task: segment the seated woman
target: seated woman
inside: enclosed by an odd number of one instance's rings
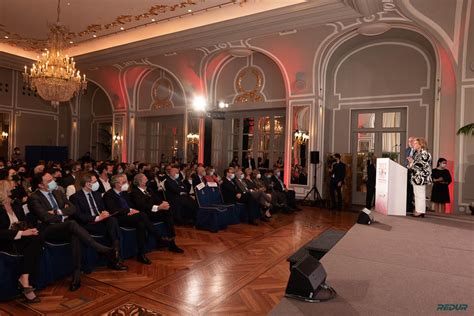
[[[17,255],[23,255],[23,262],[21,268],[21,273],[18,284],[27,303],[35,303],[40,302],[29,282],[29,276],[35,272],[37,268],[37,263],[41,254],[43,241],[36,228],[30,229],[25,222],[26,218],[22,206],[21,201],[11,199],[11,185],[9,181],[5,180],[0,180],[0,250],[8,252]]]

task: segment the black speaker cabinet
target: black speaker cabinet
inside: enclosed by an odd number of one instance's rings
[[[327,274],[324,268],[318,260],[311,255],[307,254],[304,258],[292,267],[290,276],[284,296],[310,302],[320,302],[336,297],[336,292],[325,283]]]
[[[310,160],[311,164],[319,164],[320,160],[319,159],[319,151],[311,151],[310,154]]]

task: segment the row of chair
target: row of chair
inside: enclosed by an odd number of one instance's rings
[[[216,232],[226,228],[230,225],[248,221],[247,214],[244,204],[224,204],[218,184],[210,183],[202,187],[196,187],[195,193],[199,208],[195,224],[196,228]],[[46,242],[42,254],[39,265],[39,272],[35,280],[31,280],[36,289],[41,289],[63,278],[72,274],[73,267],[70,243],[54,243]],[[17,283],[20,273],[21,261],[24,257],[0,251],[0,301],[10,300],[18,295]],[[121,248],[121,255],[123,259],[136,256],[137,252],[135,228],[121,227],[121,236],[120,240]],[[95,267],[107,264],[105,258],[99,256],[95,250],[90,247],[83,247],[82,252],[82,269],[84,273],[91,273]],[[163,222],[158,222],[153,225],[162,236],[166,236],[166,227]],[[146,251],[150,251],[156,248],[156,242],[155,238],[149,238]],[[104,236],[91,236],[98,241],[106,245],[107,241]]]

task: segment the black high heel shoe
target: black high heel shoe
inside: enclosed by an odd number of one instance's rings
[[[32,287],[25,287],[20,283],[22,282],[18,282],[18,288],[21,292],[22,295],[25,300],[26,303],[30,304],[35,303],[39,303],[41,300],[36,295],[34,292],[35,289]],[[30,298],[27,296],[31,293],[35,294],[34,298]]]

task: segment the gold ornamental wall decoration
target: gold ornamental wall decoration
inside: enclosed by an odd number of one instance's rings
[[[264,78],[262,72],[257,68],[253,67],[249,67],[241,70],[236,77],[235,86],[238,94],[235,99],[234,103],[247,103],[251,102],[253,103],[260,102],[264,102],[264,98],[261,93],[263,85]],[[253,80],[254,80],[254,86],[250,89],[246,89],[244,86],[244,81]]]
[[[152,92],[152,100],[153,98],[152,108],[156,109],[169,108],[173,107],[171,100],[172,95],[173,91],[172,83],[166,78],[161,78],[156,80],[152,87],[151,94]]]

